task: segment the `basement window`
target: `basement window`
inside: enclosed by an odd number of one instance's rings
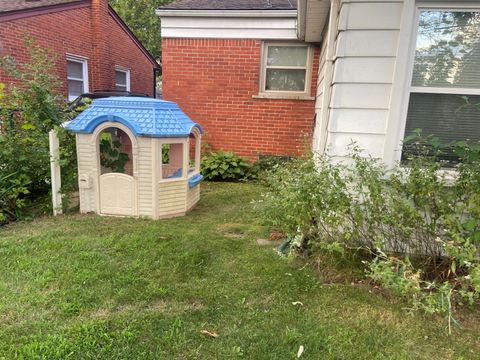
[[[116,67],[115,70],[115,90],[122,91],[130,91],[130,70],[118,67]]]
[[[307,45],[295,43],[264,43],[263,50],[260,86],[260,94],[267,94],[278,95],[287,94],[299,96],[308,96],[310,85],[312,61],[312,49]]]
[[[68,100],[72,101],[82,94],[88,92],[88,68],[87,59],[81,57],[71,56],[67,56],[67,74],[68,96]]]

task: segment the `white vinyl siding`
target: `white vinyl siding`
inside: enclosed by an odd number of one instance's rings
[[[67,80],[68,96],[68,100],[71,101],[78,97],[80,95],[88,92],[88,66],[87,59],[79,57],[71,56],[67,56]]]
[[[285,40],[297,40],[296,27],[296,15],[294,11],[291,15],[286,15],[283,17],[261,17],[249,18],[248,16],[228,17],[221,17],[216,14],[203,17],[186,16],[182,17],[177,16],[173,17],[166,16],[160,12],[158,14],[161,19],[161,33],[163,38],[209,38],[232,39],[262,39]]]
[[[331,91],[328,103],[329,111],[324,113],[327,119],[316,119],[317,124],[327,121],[326,153],[334,159],[345,159],[348,154],[348,146],[354,141],[369,154],[379,158],[383,158],[387,123],[392,95],[394,73],[397,59],[398,43],[404,1],[386,1],[351,0],[340,3],[335,40],[334,53],[332,57],[333,65],[333,77],[330,81]],[[324,83],[322,78],[322,86],[317,89],[317,110],[319,101],[323,102]],[[313,149],[322,152],[323,148]]]

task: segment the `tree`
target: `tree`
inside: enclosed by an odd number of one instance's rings
[[[160,6],[165,5],[173,0],[109,0],[110,4],[118,14],[126,23],[146,48],[155,58],[159,59],[161,54],[160,45],[161,41],[160,32],[160,18],[155,14],[155,10]]]

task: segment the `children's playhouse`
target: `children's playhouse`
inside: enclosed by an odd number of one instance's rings
[[[183,215],[195,206],[200,196],[200,154],[202,127],[193,121],[174,103],[150,98],[132,97],[112,97],[94,100],[91,106],[66,125],[67,129],[76,134],[80,203],[80,212],[85,213],[93,212],[102,215],[125,216],[143,216],[156,219]]]

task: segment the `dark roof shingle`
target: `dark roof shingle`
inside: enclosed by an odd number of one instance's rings
[[[80,1],[78,0],[20,0],[0,0],[0,13],[23,10],[38,8],[46,6],[57,5],[75,2]]]
[[[179,0],[157,8],[160,10],[296,10],[296,0],[221,0]]]

